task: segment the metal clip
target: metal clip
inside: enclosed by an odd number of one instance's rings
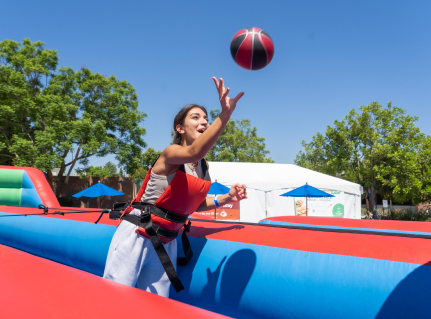
[[[140,209],[141,215],[141,223],[144,223],[144,219],[145,219],[151,216],[150,209],[150,207],[148,206],[144,206],[142,210],[142,208]]]
[[[43,209],[43,214],[47,215],[49,210],[50,209],[42,204],[39,204],[38,207],[39,209]]]

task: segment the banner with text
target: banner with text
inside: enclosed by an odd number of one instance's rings
[[[216,216],[215,218],[218,220],[240,220],[240,202],[231,202],[231,203],[223,205],[223,206],[217,208],[216,211],[216,215],[214,210],[215,209],[206,211],[196,212],[198,214],[202,214],[206,216],[212,217]]]
[[[308,198],[307,210],[306,208],[306,197],[296,197],[295,199],[296,215],[300,216],[304,216],[307,211],[307,216],[326,217],[344,217],[344,192],[340,191],[327,190],[323,190],[323,191],[335,196],[333,197],[328,197]]]

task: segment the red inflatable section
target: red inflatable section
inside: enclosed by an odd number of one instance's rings
[[[1,284],[0,295],[0,318],[64,318],[105,318],[173,318],[177,319],[204,318],[229,318],[224,316],[214,313],[134,288],[110,281],[88,273],[35,256],[26,253],[0,244],[0,280]]]
[[[367,234],[343,233],[273,227],[264,224],[252,225],[242,225],[238,223],[218,222],[192,221],[192,227],[189,236],[231,241],[303,251],[330,254],[361,257],[420,264],[424,265],[430,263],[429,251],[431,251],[431,240],[427,239],[390,236]],[[356,227],[360,227],[362,220],[356,220]],[[413,222],[405,222],[406,227]],[[307,219],[310,217],[299,217],[298,218]]]
[[[35,168],[29,167],[20,167],[8,166],[0,165],[0,169],[8,169],[25,170],[28,175],[33,183],[41,199],[44,206],[53,207],[60,207],[60,205],[44,175],[43,172]]]

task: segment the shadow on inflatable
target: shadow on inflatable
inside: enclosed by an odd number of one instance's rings
[[[186,290],[178,294],[171,288],[171,294],[177,301],[187,302],[191,299],[195,300],[192,305],[229,316],[245,318],[252,318],[256,317],[252,313],[248,313],[241,309],[241,299],[256,267],[257,257],[255,252],[250,249],[240,249],[230,255],[226,255],[213,267],[205,267],[205,275],[199,277],[199,272],[194,269],[198,267],[200,257],[203,250],[208,241],[206,239],[198,240],[191,238],[194,255],[193,260],[186,266],[187,270],[179,266],[178,271]],[[217,231],[223,231],[222,227]],[[193,278],[194,274],[198,278]],[[198,279],[198,285],[196,279]]]
[[[431,318],[431,259],[430,261],[414,270],[399,283],[391,293],[384,303],[377,315],[375,319],[400,318]]]

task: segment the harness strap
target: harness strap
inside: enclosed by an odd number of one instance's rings
[[[150,204],[142,203],[138,204],[132,204],[132,207],[143,211],[145,206],[149,206],[151,214],[168,220],[173,222],[182,224],[186,222],[188,217],[189,216],[179,214],[169,210]]]
[[[206,160],[204,158],[201,160],[201,164],[203,175],[203,179],[206,181],[211,181],[211,178],[210,177],[208,168]]]
[[[141,223],[146,232],[149,236],[152,244],[157,254],[168,277],[170,281],[176,292],[179,292],[184,289],[184,287],[180,280],[172,263],[159,237],[154,229],[149,211],[141,211]]]
[[[139,204],[133,204],[132,207],[137,209],[144,210],[146,209],[145,206],[149,207],[152,215],[158,216],[177,223],[184,223],[184,230],[181,236],[182,245],[185,257],[177,257],[177,265],[182,266],[186,266],[193,256],[193,253],[190,242],[186,234],[190,231],[191,224],[190,219],[188,223],[187,222],[188,216],[179,214],[174,212],[157,206],[152,204],[141,203]],[[169,230],[153,224],[153,227],[160,236],[168,238],[172,238],[162,234]],[[175,237],[177,236],[178,232],[175,232]],[[206,168],[206,163],[203,158],[203,163],[205,163]]]
[[[142,223],[141,217],[133,215],[127,214],[125,214],[121,219],[121,216],[123,212],[121,211],[110,211],[109,217],[116,220],[120,219],[125,220],[137,226],[145,229],[144,225]],[[173,239],[177,237],[178,233],[177,231],[172,231],[164,228],[157,225],[153,224],[153,228],[157,234],[159,236],[164,237],[169,239]],[[140,209],[143,210],[145,209]]]
[[[184,229],[181,237],[183,249],[185,257],[178,257],[177,260],[177,265],[180,266],[186,266],[193,256],[193,251],[192,251],[190,242],[187,236],[187,234],[190,230],[190,228],[191,224],[190,219],[187,224],[184,225]]]
[[[109,213],[109,219],[122,219],[144,229],[149,237],[154,248],[170,281],[176,292],[183,290],[184,288],[172,263],[159,237],[159,236],[167,238],[176,238],[178,234],[178,231],[172,231],[159,226],[152,223],[151,214],[158,216],[159,213],[171,216],[171,213],[178,215],[179,214],[166,210],[164,210],[154,205],[148,204],[139,204],[131,206],[141,210],[141,216],[137,216],[128,214],[124,215],[122,211],[112,210]],[[184,224],[184,230],[181,237],[183,249],[185,257],[177,257],[177,266],[186,266],[193,256],[193,252],[187,234],[190,230],[191,224],[189,220],[188,223]],[[117,207],[125,208],[125,205],[118,205]],[[184,222],[187,220],[187,216],[179,215],[185,217]]]

